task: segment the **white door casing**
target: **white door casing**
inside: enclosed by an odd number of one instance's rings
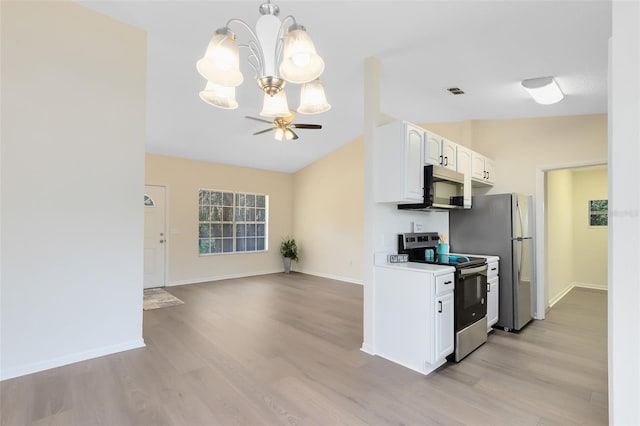
[[[144,288],[161,287],[165,286],[165,267],[166,227],[165,223],[166,209],[166,190],[164,186],[145,185],[144,243]]]

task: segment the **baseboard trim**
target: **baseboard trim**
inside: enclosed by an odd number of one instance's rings
[[[576,287],[599,290],[607,291],[608,290],[608,286],[604,284],[596,284],[588,283],[574,282],[572,286]]]
[[[556,296],[553,299],[549,300],[549,308],[553,307],[556,303],[557,303],[567,294],[574,288],[574,284],[572,282],[568,287]]]
[[[373,351],[372,345],[368,343],[363,342],[362,346],[360,350],[370,355],[375,355],[375,353]]]
[[[103,356],[138,348],[145,347],[144,340],[141,338],[114,345],[107,346],[60,357],[11,368],[0,370],[0,381],[6,380],[34,373],[75,363]]]
[[[243,273],[222,275],[205,277],[182,280],[167,282],[165,286],[169,287],[183,285],[195,284],[207,282],[224,280],[228,279],[243,278],[252,276],[265,275],[284,272],[282,269],[274,269],[274,270],[251,272],[252,273]]]
[[[594,289],[595,290],[608,291],[608,285],[574,282],[570,286],[558,295],[549,301],[549,306],[547,310],[552,307],[557,303],[573,289],[577,287],[578,288]]]
[[[304,273],[305,274],[335,280],[360,285],[364,285],[364,281],[352,278],[323,273],[311,271],[303,270],[297,270],[296,272]]]

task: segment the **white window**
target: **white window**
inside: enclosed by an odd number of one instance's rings
[[[267,241],[268,231],[268,196],[264,194],[238,193],[224,191],[200,189],[199,194],[199,255],[226,253],[266,251],[268,247]]]

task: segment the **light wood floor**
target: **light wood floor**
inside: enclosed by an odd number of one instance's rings
[[[574,289],[549,312],[547,320],[533,322],[519,334],[494,331],[487,342],[459,364],[449,364],[426,377],[359,350],[362,342],[362,286],[293,273],[272,275],[167,288],[186,304],[144,312],[144,336],[147,347],[1,382],[1,425],[278,425],[385,425],[389,424],[420,425],[559,425],[607,423],[607,393],[606,292]]]

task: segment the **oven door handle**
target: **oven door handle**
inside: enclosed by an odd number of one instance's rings
[[[469,268],[463,268],[459,270],[461,276],[465,276],[469,275],[476,274],[483,272],[487,272],[488,267],[486,264],[479,267]]]

